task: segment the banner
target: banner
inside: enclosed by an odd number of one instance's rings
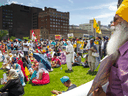
[[[83,34],[83,38],[89,38],[90,35],[88,34]]]
[[[36,40],[37,39],[35,35],[33,29],[32,31],[32,40]]]
[[[71,34],[68,34],[68,38],[73,38],[74,37],[73,33],[69,33]]]
[[[55,35],[55,39],[58,40],[62,39],[61,38],[61,35]]]

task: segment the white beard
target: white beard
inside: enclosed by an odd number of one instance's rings
[[[113,54],[117,49],[118,51],[119,47],[121,47],[128,39],[128,35],[127,22],[126,21],[122,21],[120,25],[119,23],[115,28],[115,30],[113,34],[112,34],[110,39],[107,45],[107,53],[108,55]]]

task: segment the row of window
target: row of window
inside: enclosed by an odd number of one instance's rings
[[[50,28],[51,31],[56,31],[54,30],[59,31],[67,31],[69,30],[64,30],[60,29]]]
[[[60,25],[62,23],[58,22],[50,22],[50,24],[56,24]],[[67,26],[68,24],[63,23],[62,25],[63,25]]]
[[[3,21],[14,21],[11,19],[3,19]]]
[[[11,10],[7,10],[3,9],[3,12],[14,12]]]
[[[54,27],[61,28],[69,28],[66,26],[60,26],[54,25],[50,25],[50,27]]]
[[[11,16],[3,16],[3,18],[14,18]]]
[[[3,24],[14,24],[11,22],[3,22]]]
[[[68,21],[64,20],[62,20],[50,18],[51,22],[52,21],[64,22],[68,23]]]
[[[50,14],[51,19],[52,18],[64,19],[68,20],[69,19],[61,17],[55,16],[51,16]]]
[[[7,27],[7,25],[3,25],[3,27]],[[11,25],[9,25],[9,27],[14,27]]]
[[[11,13],[2,13],[8,15],[14,15]]]
[[[53,12],[50,12],[50,14],[54,14],[55,15],[68,17],[68,15],[66,14],[57,13]],[[46,12],[46,14],[47,14],[47,13]]]

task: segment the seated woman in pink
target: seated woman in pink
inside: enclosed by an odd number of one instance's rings
[[[38,72],[37,73],[36,77],[32,79],[32,83],[35,85],[42,85],[50,83],[50,81],[49,72],[44,68],[39,69],[39,66],[38,66],[34,69]]]
[[[52,59],[51,66],[54,68],[60,67],[61,65],[60,59],[58,58],[56,53],[54,53],[54,57]]]

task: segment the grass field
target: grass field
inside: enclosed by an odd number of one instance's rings
[[[53,72],[51,72],[49,73],[50,77],[50,83],[46,85],[38,86],[32,86],[32,84],[28,82],[24,88],[25,92],[24,96],[50,96],[52,95],[51,91],[54,90],[62,91],[66,91],[68,88],[63,85],[60,80],[61,77],[65,76],[69,76],[70,79],[72,83],[77,85],[78,86],[79,86],[88,82],[94,79],[97,72],[99,68],[99,65],[98,67],[94,72],[90,73],[88,73],[89,68],[84,68],[81,66],[74,66],[73,68],[73,72],[71,73],[65,73],[65,70],[67,70],[67,65],[62,65],[62,70],[59,68],[54,68]],[[4,74],[3,70],[0,70],[0,78],[4,77],[3,76],[3,72]],[[3,63],[0,63],[0,68],[2,64]],[[1,88],[3,86],[1,85],[0,85]],[[84,61],[84,59],[81,60]]]

